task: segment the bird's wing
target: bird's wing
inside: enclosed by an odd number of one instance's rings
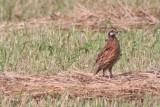
[[[95,64],[102,62],[103,62],[104,56],[105,58],[107,54],[108,55],[109,51],[110,52],[112,47],[111,46],[110,40],[105,46],[101,52],[101,53],[98,54]]]
[[[101,52],[102,53],[99,53],[97,57],[96,62],[97,64],[100,60],[104,59],[106,53],[108,53],[111,48],[112,47],[108,48],[104,48]]]

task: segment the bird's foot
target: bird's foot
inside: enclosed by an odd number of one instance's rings
[[[96,73],[94,73],[93,76],[96,76]]]
[[[113,79],[113,75],[112,74],[108,76],[108,77],[110,81],[112,77]]]
[[[105,74],[103,74],[102,77],[105,77]]]

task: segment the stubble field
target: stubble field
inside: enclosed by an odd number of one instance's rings
[[[129,107],[150,106],[159,107],[160,83],[160,48],[160,20],[160,2],[157,0],[140,0],[134,1],[124,0],[120,1],[116,0],[111,1],[79,0],[76,1],[72,0],[57,0],[53,1],[49,0],[44,1],[36,0],[34,1],[30,0],[26,1],[16,0],[11,1],[7,0],[0,0],[0,72],[0,104],[2,107],[11,106],[27,106],[32,107],[36,106],[49,107],[51,106],[60,107],[72,106],[77,107],[102,107],[107,106],[114,107],[118,106]],[[120,60],[116,64],[113,69],[113,73],[114,77],[110,80],[106,77],[102,77],[102,73],[96,76],[93,76],[93,67],[96,56],[102,49],[107,39],[107,32],[112,25],[119,30],[117,37],[120,42],[122,53]]]

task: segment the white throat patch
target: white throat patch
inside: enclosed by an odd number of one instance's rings
[[[112,32],[110,32],[110,35],[113,36],[115,34]]]

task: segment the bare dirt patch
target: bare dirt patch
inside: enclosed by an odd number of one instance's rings
[[[130,72],[118,74],[114,74],[114,79],[113,77],[110,81],[107,77],[102,77],[101,75],[95,76],[92,75],[94,74],[88,73],[77,72],[65,73],[51,74],[29,75],[25,75],[11,72],[9,73],[4,73],[0,75],[0,96],[8,97],[9,98],[13,98],[20,95],[21,94],[22,96],[26,96],[30,95],[34,97],[40,97],[46,95],[62,94],[66,93],[71,96],[82,97],[87,98],[100,97],[113,98],[117,98],[134,99],[141,98],[147,94],[149,93],[155,96],[156,96],[160,95],[160,72],[156,72],[152,71],[153,72]]]

